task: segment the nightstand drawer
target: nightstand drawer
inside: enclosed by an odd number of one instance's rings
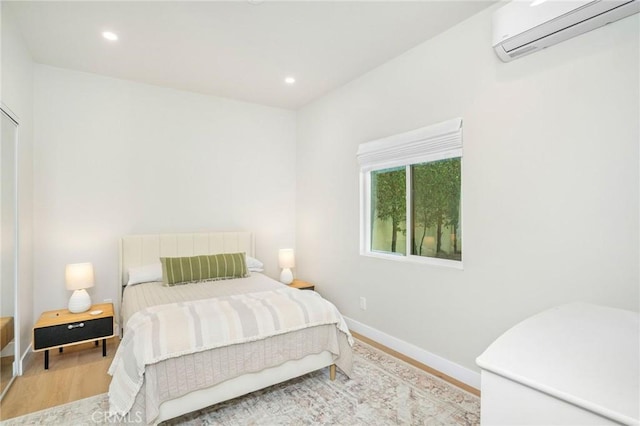
[[[38,328],[34,329],[34,350],[44,349],[87,340],[96,339],[113,335],[113,317],[106,317],[97,319],[74,322],[60,325]]]

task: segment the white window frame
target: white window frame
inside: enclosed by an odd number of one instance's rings
[[[384,138],[360,144],[357,155],[360,166],[360,255],[405,262],[410,262],[463,269],[463,260],[444,259],[413,255],[411,244],[412,239],[410,234],[412,221],[411,194],[411,165],[437,161],[452,158],[460,158],[461,168],[460,230],[464,234],[462,181],[463,174],[462,119],[457,118],[440,123]],[[400,253],[382,252],[371,250],[371,172],[387,169],[396,167],[405,167],[406,175],[406,222],[407,226],[406,249],[406,256]]]

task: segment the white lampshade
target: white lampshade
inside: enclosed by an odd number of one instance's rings
[[[75,264],[67,264],[65,270],[65,276],[66,288],[69,290],[76,290],[89,288],[94,286],[94,272],[92,263],[77,263]]]
[[[293,274],[291,270],[295,265],[295,258],[293,249],[279,249],[279,266],[283,269],[280,276],[280,281],[285,284],[290,284],[293,280]]]
[[[92,304],[90,296],[85,289],[94,286],[94,274],[93,265],[90,263],[78,263],[76,264],[67,264],[65,270],[65,276],[66,288],[69,290],[74,290],[68,304],[68,310],[73,313],[80,313],[89,310]]]
[[[295,258],[293,249],[279,249],[279,264],[280,268],[291,268],[295,267]]]

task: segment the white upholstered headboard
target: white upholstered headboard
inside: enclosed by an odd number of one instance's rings
[[[205,233],[160,234],[142,235],[131,235],[122,237],[120,244],[120,258],[119,267],[120,287],[128,282],[128,268],[158,263],[160,257],[175,257],[225,253],[244,252],[250,256],[254,256],[254,243],[253,234],[249,232],[209,232]]]
[[[116,301],[117,315],[120,315],[121,300],[124,286],[128,281],[128,269],[132,267],[147,265],[160,262],[159,257],[171,257],[240,252],[244,252],[248,255],[254,257],[254,240],[252,232],[204,232],[202,233],[161,234],[137,235],[130,235],[121,237],[119,251],[119,275],[118,292],[119,296]]]

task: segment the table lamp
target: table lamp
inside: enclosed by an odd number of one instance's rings
[[[291,270],[295,265],[295,258],[293,249],[279,249],[279,267],[283,268],[280,276],[280,281],[285,284],[290,284],[293,280],[293,275]]]
[[[75,264],[67,264],[65,270],[65,280],[67,290],[74,290],[74,292],[69,300],[68,306],[68,310],[73,313],[80,313],[89,310],[91,306],[91,298],[85,289],[94,286],[94,272],[92,263],[77,263]]]

